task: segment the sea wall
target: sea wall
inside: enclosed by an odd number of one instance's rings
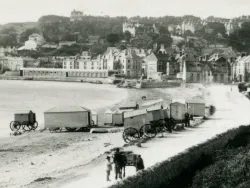
[[[181,86],[181,83],[179,82],[141,82],[140,87],[141,88],[164,88],[177,87]]]
[[[218,135],[212,139],[206,142],[193,147],[184,152],[179,154],[180,155],[175,156],[170,159],[157,164],[145,170],[138,172],[135,176],[129,177],[122,182],[118,182],[109,188],[129,188],[134,187],[139,188],[143,188],[147,187],[156,188],[168,187],[172,181],[178,179],[185,172],[193,168],[197,163],[203,156],[212,156],[216,150],[223,149],[228,143],[231,140],[236,136],[241,134],[242,132],[250,130],[250,126],[241,126],[240,128],[236,129],[229,130],[228,132]],[[182,181],[181,179],[178,181]]]

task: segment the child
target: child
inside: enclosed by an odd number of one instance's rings
[[[107,177],[107,181],[110,181],[109,176],[110,178],[110,173],[112,170],[112,164],[110,160],[110,158],[108,155],[107,157],[106,160],[107,158],[106,169]]]

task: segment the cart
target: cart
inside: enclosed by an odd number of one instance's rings
[[[154,138],[159,132],[162,132],[168,130],[166,129],[165,118],[164,113],[161,105],[156,105],[158,106],[153,106],[148,108],[136,110],[129,112],[125,112],[124,115],[124,127],[123,138],[126,143],[128,143],[132,141],[134,141],[142,137],[150,138]]]
[[[11,121],[10,125],[10,129],[13,131],[18,131],[22,126],[22,128],[24,131],[28,131],[37,129],[38,125],[38,122],[36,120],[36,114],[31,111],[27,112],[19,112],[14,114],[14,121]]]

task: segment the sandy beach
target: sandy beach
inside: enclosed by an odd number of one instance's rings
[[[37,131],[26,133],[20,136],[16,136],[1,138],[0,147],[0,155],[1,159],[0,164],[0,174],[2,175],[0,181],[0,187],[20,187],[24,186],[31,187],[50,187],[49,185],[54,182],[62,181],[68,178],[68,174],[72,171],[72,177],[77,177],[77,169],[97,164],[103,161],[104,153],[115,147],[120,147],[124,145],[124,142],[122,138],[122,132],[102,134],[94,134],[78,132],[74,133],[70,133],[66,132],[62,133],[51,133],[47,131],[42,132]],[[163,98],[168,102],[172,97],[176,97],[176,93],[180,97],[190,98],[203,95],[203,91],[201,85],[192,85],[185,88],[185,93],[183,88],[155,89],[141,89],[143,90],[130,89],[126,90],[122,89],[112,88],[112,92],[116,92],[115,95],[117,95],[121,98],[114,98],[114,95],[110,96],[114,99],[108,102],[108,97],[101,97],[104,93],[94,93],[96,89],[91,86],[86,86],[91,88],[91,94],[96,95],[100,95],[103,106],[100,106],[100,101],[92,104],[92,109],[94,109],[101,115],[108,108],[115,109],[121,104],[133,100],[141,100],[141,96],[145,96],[148,98]],[[72,102],[73,101],[77,103],[78,98],[81,99],[80,91],[71,85],[66,88],[68,88],[75,93],[74,99],[68,101]],[[57,94],[53,99],[54,104],[60,103],[56,97],[60,93],[58,90],[62,90],[62,86],[55,86],[58,84],[53,84],[50,90],[57,90]],[[46,104],[50,103],[52,100],[41,102],[42,104],[39,106],[40,112],[46,108]],[[72,93],[64,91],[64,95],[60,94],[64,99],[70,96]],[[106,92],[110,91],[100,85],[97,89],[101,88]],[[33,88],[27,82],[27,87],[33,90]],[[87,105],[88,101],[83,100],[83,104]],[[83,176],[82,171],[80,171],[79,177]],[[42,87],[46,87],[47,83],[43,83]],[[33,100],[34,101],[40,100],[34,97]],[[45,97],[49,95],[43,94]],[[31,100],[29,104],[33,103]]]

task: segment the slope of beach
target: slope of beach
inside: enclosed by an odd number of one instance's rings
[[[187,128],[183,131],[179,132],[174,131],[173,134],[165,133],[163,138],[158,136],[154,139],[148,142],[142,144],[142,147],[132,146],[123,148],[126,151],[132,151],[135,153],[139,154],[143,157],[146,168],[150,167],[155,164],[167,160],[177,154],[182,152],[191,147],[200,143],[202,143],[218,134],[225,132],[230,129],[238,127],[242,125],[248,125],[250,121],[249,113],[250,109],[250,101],[239,92],[235,86],[231,92],[230,86],[217,85],[215,86],[210,86],[205,89],[205,98],[207,102],[216,106],[216,113],[206,121],[198,126]],[[88,186],[95,188],[107,187],[117,182],[114,178],[114,172],[111,173],[111,182],[105,182],[105,157],[103,157],[88,166],[77,167],[68,172],[70,173],[61,180],[47,182],[50,187],[77,188]],[[126,173],[127,177],[135,174],[135,167],[127,167]],[[31,184],[30,188],[34,185],[42,185],[40,184]]]
[[[34,132],[26,133],[20,136],[4,138],[1,139],[0,146],[0,155],[1,159],[0,164],[0,174],[2,174],[0,181],[0,187],[18,187],[25,186],[36,187],[40,185],[43,187],[52,181],[59,181],[65,178],[71,170],[80,168],[98,163],[102,158],[104,152],[110,150],[111,148],[124,145],[124,141],[122,139],[122,133],[94,134],[78,132],[76,133],[51,133],[47,131],[42,132],[36,131]],[[140,100],[142,95],[148,98],[157,98],[161,97],[167,100],[174,96],[181,91],[181,95],[187,97],[193,97],[197,95],[202,95],[202,90],[198,84],[188,88],[176,88],[164,90],[162,89],[154,89],[136,90],[132,89],[128,90],[118,89],[117,90],[127,93],[125,98],[121,96],[121,100],[113,101],[113,104],[107,105],[111,109],[117,108],[121,103],[125,103],[132,100]],[[107,109],[106,105],[99,108],[97,103],[95,109],[100,115]],[[77,176],[77,171],[74,171],[72,176]]]

